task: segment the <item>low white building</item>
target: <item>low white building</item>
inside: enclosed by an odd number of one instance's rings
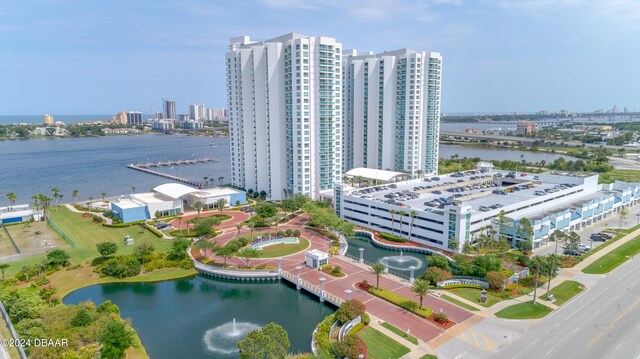
[[[204,189],[193,192],[188,195],[187,199],[189,207],[193,208],[195,203],[199,201],[203,203],[205,208],[217,208],[217,200],[223,199],[227,202],[225,206],[234,206],[238,204],[243,204],[247,203],[246,192],[226,187],[216,187],[212,188]]]
[[[313,249],[311,250],[307,251],[305,256],[306,260],[306,265],[311,268],[315,269],[319,269],[328,263],[329,254],[321,251],[317,249]]]

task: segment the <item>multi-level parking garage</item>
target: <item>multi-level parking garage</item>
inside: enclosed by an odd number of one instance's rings
[[[498,171],[484,164],[475,170],[411,180],[362,188],[356,188],[341,184],[336,186],[334,197],[337,212],[341,218],[363,227],[378,231],[391,233],[420,243],[442,249],[449,249],[449,238],[455,238],[461,246],[464,242],[474,241],[481,232],[492,227],[511,237],[514,245],[520,239],[516,231],[517,223],[522,217],[530,219],[534,232],[533,241],[536,247],[545,242],[554,230],[575,230],[605,218],[625,207],[633,205],[640,199],[640,184],[619,182],[612,184],[598,184],[598,175],[582,175],[570,173],[549,173],[535,174],[520,172]],[[501,210],[509,220],[501,226],[496,225]]]

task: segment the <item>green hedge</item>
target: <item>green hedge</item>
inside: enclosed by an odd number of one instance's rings
[[[407,240],[403,238],[389,233],[381,232],[380,231],[380,236],[384,239],[390,241],[398,243],[403,243],[407,242]]]
[[[450,284],[452,285],[448,285],[440,287],[438,288],[440,289],[447,289],[464,288],[483,289],[481,286],[472,284]]]
[[[130,227],[135,225],[139,225],[145,222],[144,220],[140,220],[142,221],[138,221],[126,223],[117,223],[109,224],[103,223],[102,226],[112,228],[123,228]]]
[[[141,225],[155,236],[158,238],[162,238],[164,235],[153,227],[145,223],[142,223]]]
[[[317,348],[328,352],[332,353],[333,351],[332,345],[329,338],[329,335],[331,327],[336,320],[334,313],[322,319],[324,320],[318,325],[317,330],[314,334],[314,340]]]
[[[194,229],[190,234],[186,234],[186,231],[181,229],[177,229],[170,232],[168,234],[174,237],[179,236],[187,238],[194,238],[199,236]]]
[[[412,312],[417,315],[426,318],[430,317],[432,313],[431,309],[425,306],[420,310],[417,303],[412,300],[401,295],[382,288],[378,290],[373,286],[368,292],[376,296],[400,307]]]

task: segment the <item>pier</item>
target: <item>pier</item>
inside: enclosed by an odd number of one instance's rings
[[[217,162],[217,160],[212,158],[206,157],[205,158],[189,159],[170,161],[152,162],[132,164],[132,166],[136,166],[137,168],[141,168],[145,169],[166,166],[171,166],[190,165],[202,163]]]
[[[149,168],[139,166],[134,164],[130,164],[125,167],[135,170],[150,174],[186,184],[196,187],[200,188],[205,186],[205,183],[188,179],[186,178],[176,176],[149,169]]]

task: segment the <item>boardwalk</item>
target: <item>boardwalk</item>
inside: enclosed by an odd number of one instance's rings
[[[181,177],[167,174],[161,172],[138,166],[133,164],[130,164],[125,167],[135,170],[150,174],[169,179],[174,181],[183,183],[198,187],[205,185],[203,182],[196,181]]]

